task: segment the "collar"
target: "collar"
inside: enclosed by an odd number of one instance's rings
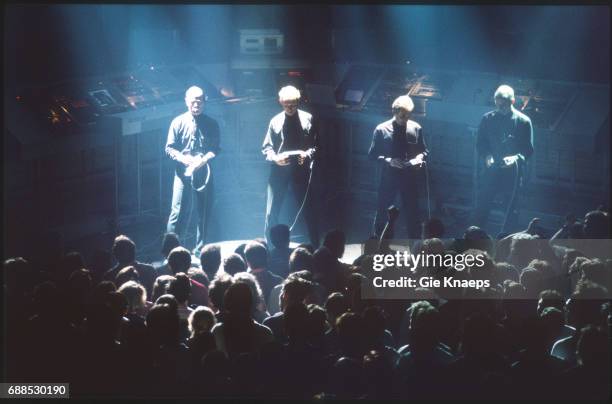
[[[408,125],[408,120],[405,125],[400,125],[398,122],[397,123],[393,117],[390,121],[391,121],[391,126],[394,130],[396,128],[401,129],[405,129],[403,130],[407,131]]]

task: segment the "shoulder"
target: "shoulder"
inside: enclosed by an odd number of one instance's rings
[[[422,128],[420,124],[415,121],[412,120],[408,120],[407,123],[408,128],[410,129],[419,130]]]
[[[272,324],[276,322],[277,322],[283,318],[283,313],[281,312],[279,312],[275,314],[264,319],[262,323],[263,325],[268,327]]]
[[[515,117],[519,122],[526,124],[531,124],[531,119],[526,115],[522,112],[518,110],[516,110],[514,111]]]
[[[375,131],[389,131],[391,128],[392,130],[392,125],[393,119],[391,119],[381,123],[376,126]]]
[[[274,116],[271,120],[270,123],[271,125],[275,125],[282,124],[284,121],[284,111],[282,111]]]
[[[273,334],[271,329],[267,326],[261,324],[255,321],[253,321],[253,323],[255,327],[260,334],[270,335],[271,336]]]
[[[574,336],[570,336],[556,341],[553,345],[553,350],[557,347],[559,347],[570,344],[573,337]]]
[[[218,349],[222,351],[226,350],[225,349],[225,344],[224,327],[224,323],[221,322],[214,325],[210,331],[212,335],[216,342],[217,348]]]
[[[185,112],[177,116],[172,120],[171,125],[174,126],[178,126],[182,125],[186,122],[189,117],[189,112]]]
[[[155,267],[151,264],[139,262],[136,262],[136,266],[145,270],[150,271],[154,271],[155,269]]]
[[[275,281],[280,283],[280,282],[284,281],[284,278],[280,276],[275,273],[268,270],[267,272],[269,275],[269,277]]]
[[[571,352],[574,348],[572,342],[572,336],[558,340],[554,343],[551,350],[551,355],[564,359],[571,355]]]
[[[488,120],[494,117],[495,115],[495,109],[484,114],[482,118],[484,120]]]
[[[223,332],[223,328],[224,324],[223,322],[218,322],[212,327],[210,332],[215,336],[220,334]]]
[[[271,293],[275,293],[274,290],[278,290],[280,294],[280,289],[281,289],[283,285],[282,286],[282,282],[274,286],[271,292]],[[283,280],[284,282],[284,277]]]
[[[298,114],[300,118],[300,119],[311,120],[312,118],[312,114],[308,112],[298,109]]]

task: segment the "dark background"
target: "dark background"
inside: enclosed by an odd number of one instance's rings
[[[177,62],[228,63],[238,50],[238,29],[278,28],[286,35],[286,56],[322,62],[367,61],[381,63],[400,63],[407,60],[423,66],[481,70],[539,78],[574,81],[609,82],[609,6],[512,6],[464,5],[460,6],[340,5],[287,6],[273,5],[172,5],[76,4],[72,5],[9,5],[5,11],[5,65],[9,82],[26,85],[125,70],[139,63]],[[156,43],[147,40],[151,33],[155,33]]]

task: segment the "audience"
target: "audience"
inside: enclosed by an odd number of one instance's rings
[[[234,283],[233,278],[227,274],[222,273],[217,275],[213,280],[210,285],[209,294],[211,305],[214,310],[215,315],[218,322],[221,322],[225,313],[224,302],[224,297],[225,293],[230,286]]]
[[[200,257],[200,262],[201,268],[209,279],[213,279],[219,268],[221,264],[221,249],[219,245],[213,244],[206,244],[202,249]]]
[[[282,285],[282,290],[280,296],[280,304],[281,312],[275,314],[265,319],[262,324],[268,327],[272,330],[276,341],[283,343],[287,343],[287,336],[285,332],[284,313],[288,306],[293,304],[304,303],[307,297],[311,292],[312,283],[297,276],[292,276],[285,280]]]
[[[425,221],[419,247],[428,253],[486,253],[484,268],[437,265],[434,269],[422,266],[411,276],[453,277],[464,280],[491,280],[489,288],[418,288],[404,300],[389,300],[361,289],[370,283],[372,254],[363,254],[351,266],[342,262],[347,238],[340,229],[328,232],[319,250],[307,245],[289,249],[289,227],[280,224],[271,229],[271,246],[257,238],[244,244],[222,260],[220,244],[204,245],[200,257],[201,269],[192,266],[192,256],[173,233],[165,234],[161,253],[164,258],[156,267],[137,261],[135,243],[126,235],[117,236],[109,252],[98,249],[90,267],[76,250],[65,255],[62,237],[47,234],[50,243],[32,256],[6,258],[3,271],[6,311],[7,381],[32,382],[71,382],[71,397],[92,397],[315,399],[567,399],[608,399],[610,395],[610,324],[609,303],[611,259],[585,242],[608,237],[608,214],[601,210],[589,211],[581,223],[574,220],[546,241],[530,227],[496,242],[482,228],[467,227],[462,239],[442,240],[447,230],[440,219]],[[563,237],[578,235],[584,243],[565,246]],[[110,269],[111,256],[117,263]]]
[[[211,331],[215,338],[217,349],[225,353],[231,359],[235,359],[240,353],[257,352],[265,343],[273,341],[273,336],[270,329],[260,324],[252,319],[252,311],[253,303],[256,298],[253,294],[249,285],[243,282],[236,282],[231,285],[224,294],[223,302],[225,313],[222,322],[216,324]]]
[[[163,275],[172,275],[171,271],[168,264],[168,257],[171,251],[175,248],[180,246],[180,242],[179,238],[177,234],[173,232],[169,232],[164,235],[162,242],[161,253],[163,259],[162,261],[153,263],[156,270],[158,276]]]
[[[246,283],[249,287],[251,289],[251,293],[253,297],[252,308],[252,315],[253,319],[259,323],[262,323],[264,319],[268,317],[269,313],[267,312],[261,288],[255,276],[250,273],[246,272],[241,272],[236,274],[232,277],[234,283]]]
[[[245,248],[245,258],[248,268],[248,272],[254,275],[260,286],[263,294],[264,302],[267,301],[273,287],[279,284],[283,281],[283,278],[273,273],[268,270],[268,252],[266,246],[260,242],[254,241],[247,244]]]
[[[200,306],[190,312],[188,320],[188,326],[190,335],[187,342],[192,360],[192,369],[194,373],[198,372],[202,358],[208,353],[216,349],[216,343],[211,331],[216,323],[216,318],[213,311],[208,307],[204,306]]]
[[[246,262],[244,260],[238,253],[233,253],[223,260],[223,271],[231,276],[235,275],[236,273],[243,272],[247,270]]]
[[[116,237],[112,247],[112,252],[117,264],[106,272],[103,279],[114,281],[119,271],[127,266],[133,266],[137,272],[141,283],[150,295],[152,292],[153,283],[157,276],[155,269],[152,265],[138,262],[136,259],[136,245],[130,238],[124,235],[121,235]]]
[[[168,257],[168,262],[171,272],[175,277],[177,273],[188,273],[191,266],[191,253],[185,247],[175,247],[170,253]],[[206,286],[192,278],[189,279],[190,285],[190,289],[189,304],[209,306],[208,291]]]

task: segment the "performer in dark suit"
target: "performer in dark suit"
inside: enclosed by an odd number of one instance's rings
[[[214,159],[220,150],[219,125],[214,119],[202,113],[204,105],[205,97],[203,90],[195,85],[186,90],[185,100],[188,111],[176,117],[172,122],[169,129],[165,150],[167,155],[176,162],[171,210],[167,225],[167,232],[175,232],[183,240],[190,212],[192,199],[196,199],[195,206],[197,221],[196,243],[194,252],[199,258],[200,250],[205,245],[207,225],[213,200],[213,184],[211,175],[205,188],[200,192],[194,189],[191,174],[196,175],[206,168],[207,163]]]
[[[415,239],[420,238],[420,216],[418,208],[418,181],[427,151],[421,127],[418,123],[409,119],[414,108],[414,104],[408,94],[397,98],[392,104],[393,118],[378,125],[374,131],[371,145],[368,154],[370,159],[380,162],[382,168],[378,191],[377,213],[374,222],[374,234],[380,238],[385,225],[387,214],[387,210],[392,204],[398,192],[400,193],[406,218],[409,237]]]
[[[494,94],[496,109],[485,114],[482,119],[477,133],[476,150],[479,162],[478,166],[483,166],[479,176],[476,206],[471,223],[484,229],[494,198],[501,193],[505,194],[504,202],[506,213],[501,233],[507,233],[516,229],[518,214],[515,206],[524,173],[524,163],[533,153],[533,128],[530,118],[516,109],[513,105],[515,101],[514,91],[509,85],[501,85]]]
[[[267,191],[267,205],[264,231],[266,239],[270,240],[269,232],[271,227],[278,223],[278,216],[290,183],[297,201],[301,203],[306,195],[312,164],[316,150],[316,133],[314,129],[312,115],[305,111],[298,109],[298,103],[301,96],[299,90],[292,86],[285,86],[279,92],[279,102],[284,110],[272,118],[263,142],[262,151],[271,165]],[[319,245],[318,225],[312,197],[308,194],[304,207],[304,212],[310,240],[315,247]]]

